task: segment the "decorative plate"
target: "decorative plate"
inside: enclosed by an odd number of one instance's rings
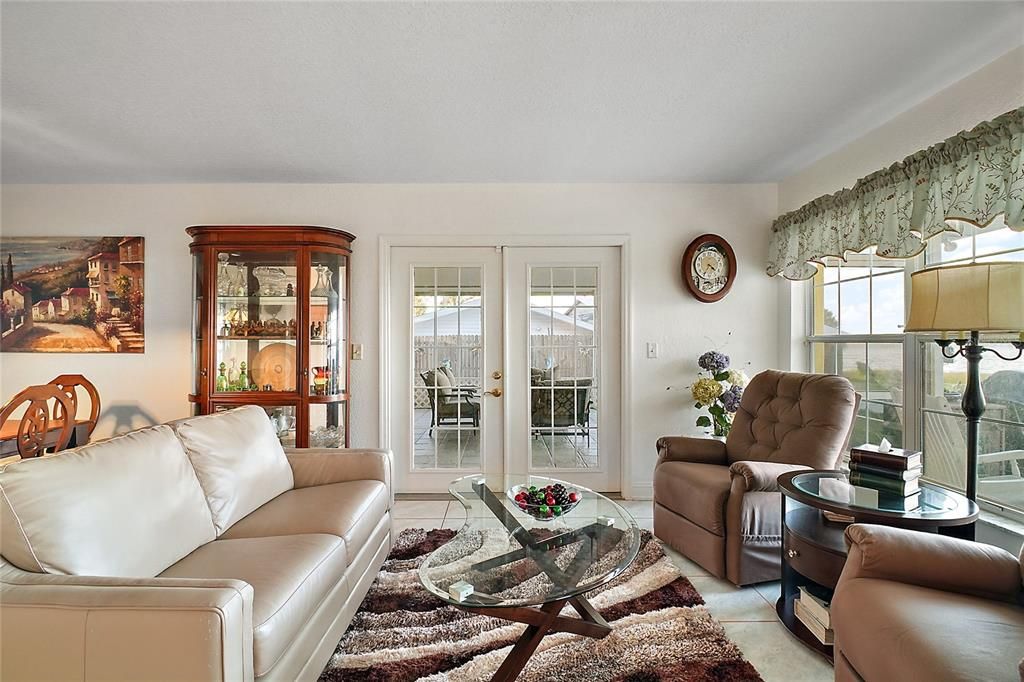
[[[274,391],[291,391],[295,390],[296,364],[296,350],[294,345],[282,342],[277,342],[269,345],[259,351],[252,361],[250,371],[254,383],[259,386],[270,384]]]

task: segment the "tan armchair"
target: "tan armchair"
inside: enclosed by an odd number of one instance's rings
[[[654,474],[654,534],[713,574],[740,585],[779,579],[781,568],[781,502],[777,484],[778,475],[800,469],[835,469],[847,446],[860,399],[848,380],[839,376],[779,372],[770,369],[755,376],[746,389],[727,441],[684,437],[662,437],[657,444],[659,455]]]
[[[1022,584],[1023,562],[1001,548],[944,536],[876,525],[853,524],[844,531],[849,554],[831,603],[831,619],[835,634],[835,679],[839,682],[868,682],[893,680],[938,682],[976,680],[1014,682],[1024,678],[1024,588]]]

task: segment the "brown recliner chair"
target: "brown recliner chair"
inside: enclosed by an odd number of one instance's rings
[[[1024,552],[1019,559],[999,547],[928,533],[875,525],[854,524],[845,529],[848,557],[831,602],[831,619],[835,634],[835,681],[840,682],[886,682],[893,680],[912,682],[960,682],[974,680],[989,682],[1024,680],[1024,599]]]
[[[846,378],[833,375],[791,373],[769,370],[755,376],[745,390],[727,441],[685,437],[662,437],[657,444],[659,455],[654,474],[654,534],[714,575],[740,585],[780,579],[781,567],[781,500],[777,485],[778,475],[800,469],[835,469],[848,443],[860,398]]]

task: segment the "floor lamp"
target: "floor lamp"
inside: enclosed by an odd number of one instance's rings
[[[1024,348],[1024,262],[992,262],[930,268],[911,274],[911,304],[905,331],[939,333],[938,344],[944,357],[951,359],[959,355],[964,357],[968,362],[967,382],[962,398],[962,409],[967,421],[966,496],[973,501],[977,498],[980,419],[987,408],[980,377],[980,361],[987,352],[1009,361],[1021,358]],[[1018,340],[1011,342],[1017,353],[1006,357],[994,349],[981,345],[979,334],[983,333],[1019,333]]]

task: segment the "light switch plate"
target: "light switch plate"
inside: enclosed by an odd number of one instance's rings
[[[659,350],[657,343],[652,342],[648,342],[646,346],[647,359],[657,359]]]
[[[364,351],[363,344],[352,344],[351,359],[353,360],[362,360]]]

